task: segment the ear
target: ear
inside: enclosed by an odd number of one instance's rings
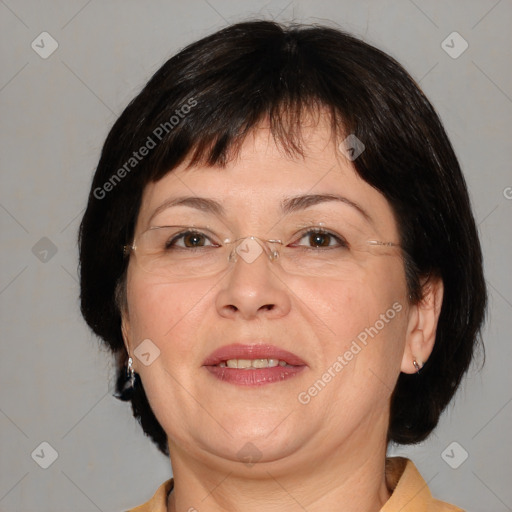
[[[423,297],[419,303],[410,307],[405,347],[401,367],[402,372],[411,374],[416,373],[417,369],[412,361],[416,361],[420,369],[429,358],[435,344],[436,332],[443,299],[444,288],[442,279],[439,277],[434,277],[430,276],[422,285]]]

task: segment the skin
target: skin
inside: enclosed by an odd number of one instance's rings
[[[139,373],[152,408],[168,437],[175,483],[168,505],[168,511],[300,511],[338,510],[363,512],[379,510],[390,497],[384,469],[390,398],[400,372],[414,373],[413,358],[421,364],[431,355],[442,298],[442,281],[432,281],[425,286],[425,299],[418,305],[409,304],[403,262],[397,255],[367,256],[334,279],[286,275],[277,265],[262,257],[249,264],[239,258],[222,274],[170,283],[143,271],[132,254],[128,269],[127,288],[128,309],[123,313],[123,332],[127,350],[134,360],[134,370]],[[304,128],[304,158],[287,156],[276,145],[264,125],[247,137],[238,157],[222,168],[180,166],[160,180],[145,187],[135,237],[151,225],[167,225],[177,218],[188,223],[203,214],[187,206],[175,206],[162,211],[147,224],[155,209],[170,198],[183,195],[206,197],[220,202],[226,211],[222,221],[238,237],[253,235],[266,239],[279,235],[280,203],[285,197],[307,194],[340,194],[361,206],[375,221],[371,227],[353,207],[330,201],[313,206],[302,213],[315,220],[342,216],[382,241],[398,241],[397,224],[388,201],[376,190],[359,178],[332,140],[327,122]],[[215,379],[201,363],[216,349],[231,343],[269,343],[299,355],[307,364],[306,369],[289,380],[256,387],[238,386]],[[306,405],[299,403],[297,395],[308,388],[349,349],[352,341],[398,301],[403,309]],[[161,351],[153,363],[146,367],[133,354],[139,343],[148,337]],[[245,447],[261,458],[254,464],[245,464],[238,452]]]

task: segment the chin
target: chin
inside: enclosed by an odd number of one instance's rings
[[[267,422],[251,415],[244,418],[239,417],[229,421],[228,433],[218,426],[212,432],[211,428],[206,432],[197,433],[194,437],[196,441],[194,445],[216,456],[236,462],[243,462],[250,466],[254,463],[275,462],[288,456],[303,444],[303,438],[306,434],[304,430],[304,425],[290,424],[284,425],[283,419],[287,415],[266,418]]]

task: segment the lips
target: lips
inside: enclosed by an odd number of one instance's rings
[[[208,356],[203,365],[212,375],[222,381],[245,386],[256,386],[286,380],[298,374],[306,368],[306,363],[299,357],[292,353],[274,346],[258,344],[252,345],[234,344],[219,348]]]
[[[284,361],[287,365],[294,366],[305,366],[305,362],[295,354],[271,345],[263,345],[261,344],[253,345],[234,344],[219,348],[211,354],[208,357],[203,363],[204,366],[217,366],[222,362],[226,362],[230,360],[244,360],[271,359],[280,361]]]

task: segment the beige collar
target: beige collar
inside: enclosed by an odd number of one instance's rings
[[[413,462],[408,459],[400,457],[386,458],[386,477],[388,488],[394,491],[380,512],[463,512],[461,508],[433,499],[427,484],[421,476]],[[174,486],[172,478],[161,485],[151,500],[142,505],[127,512],[167,512],[167,498]]]

